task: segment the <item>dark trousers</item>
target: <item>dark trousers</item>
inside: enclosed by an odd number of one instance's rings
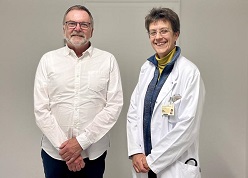
[[[156,174],[152,171],[150,170],[148,173],[148,178],[157,178]]]
[[[100,157],[94,160],[90,160],[87,158],[84,159],[85,165],[85,167],[79,171],[75,172],[69,170],[65,162],[66,161],[57,160],[51,157],[43,150],[41,152],[45,176],[47,178],[103,178],[103,176],[105,168],[105,160],[107,152],[107,151],[103,153]]]

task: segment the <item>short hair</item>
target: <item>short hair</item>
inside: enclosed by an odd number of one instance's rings
[[[151,23],[156,22],[160,20],[164,21],[169,21],[171,24],[173,32],[179,32],[180,34],[180,21],[178,15],[172,10],[168,8],[164,8],[160,7],[158,8],[153,8],[145,18],[145,27],[148,32],[149,32],[149,27]]]
[[[81,10],[87,12],[90,17],[91,23],[92,28],[94,24],[94,22],[93,17],[91,13],[85,6],[79,5],[76,5],[72,6],[68,9],[67,10],[64,15],[63,22],[64,25],[66,16],[70,11],[75,10]]]

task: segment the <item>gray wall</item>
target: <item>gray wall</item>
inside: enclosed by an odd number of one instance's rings
[[[247,118],[247,103],[248,97],[247,88],[248,72],[247,56],[248,26],[247,22],[248,12],[248,0],[210,0],[206,1],[192,0],[181,0],[181,27],[180,44],[183,54],[197,65],[201,71],[206,87],[207,93],[204,114],[202,120],[200,142],[200,154],[203,178],[243,178],[248,177],[247,166],[248,151],[247,134],[248,125]],[[1,83],[0,90],[1,95],[0,110],[0,134],[2,138],[0,144],[0,178],[44,178],[40,154],[40,141],[41,133],[35,124],[33,112],[33,82],[36,68],[42,54],[50,50],[58,48],[63,45],[62,34],[62,15],[70,5],[81,3],[83,1],[63,1],[33,0],[13,1],[1,0],[0,5],[0,29],[1,37],[0,50],[0,79]],[[113,22],[109,32],[118,31],[124,40],[116,40],[120,36],[112,36],[108,33],[101,41],[94,37],[99,36],[101,25],[101,17],[96,17],[96,31],[92,40],[95,46],[112,52],[116,57],[119,63],[121,71],[125,98],[125,104],[119,120],[111,132],[112,146],[107,157],[106,178],[130,178],[130,162],[127,157],[125,125],[126,115],[130,95],[136,83],[140,66],[153,51],[150,48],[148,39],[144,38],[140,41],[135,41],[121,28]],[[137,53],[127,53],[130,46],[136,47],[143,43],[151,50],[143,51],[137,47]],[[126,22],[135,17],[131,16],[126,13]],[[128,27],[128,22],[126,28],[136,28],[135,23]],[[129,76],[131,71],[134,77]],[[128,65],[132,61],[132,66]]]
[[[233,1],[219,0],[201,1],[192,0],[188,1],[182,1],[181,17],[182,25],[182,38],[181,38],[183,53],[198,65],[202,73],[205,82],[207,93],[204,115],[201,126],[201,147],[200,154],[204,178],[243,178],[248,177],[247,170],[247,121],[247,82],[248,78],[247,68],[248,70],[247,55],[248,25],[246,20],[248,16],[248,1],[244,0],[237,0]]]

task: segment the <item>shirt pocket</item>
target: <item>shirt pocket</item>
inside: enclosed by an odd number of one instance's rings
[[[89,71],[88,80],[88,89],[93,90],[91,91],[99,92],[105,89],[106,89],[107,85],[107,75],[105,73],[98,71],[91,71],[90,73]]]

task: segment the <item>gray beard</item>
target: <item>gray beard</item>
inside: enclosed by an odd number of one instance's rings
[[[65,37],[66,42],[70,44],[75,47],[79,47],[85,45],[89,40],[84,39],[81,43],[76,43],[76,44],[71,41],[70,39],[66,38]]]

